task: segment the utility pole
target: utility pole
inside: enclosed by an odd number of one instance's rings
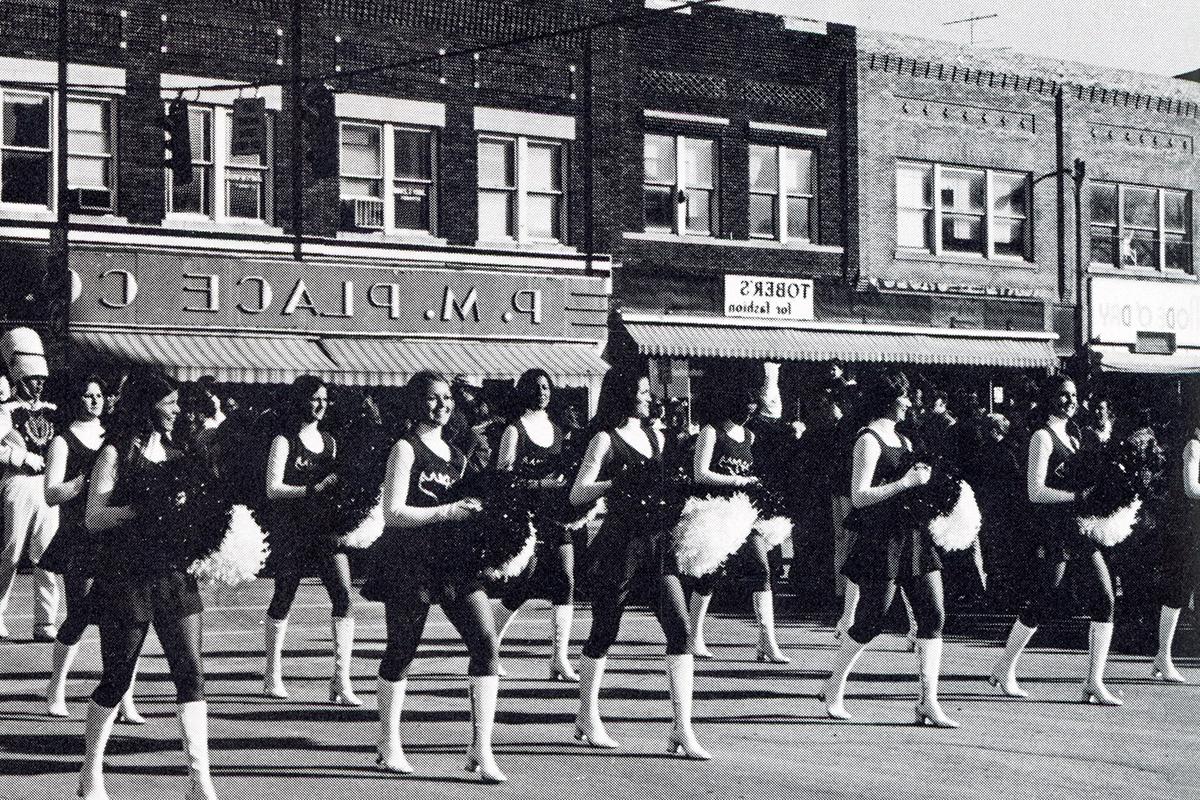
[[[69,0],[57,0],[57,90],[54,116],[55,122],[55,149],[56,153],[54,191],[57,213],[56,223],[44,273],[43,288],[47,311],[49,347],[59,364],[65,363],[69,352],[69,333],[68,328],[71,284],[69,254],[70,199],[68,173],[68,71],[69,45]]]

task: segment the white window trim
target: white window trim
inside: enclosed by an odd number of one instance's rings
[[[1167,267],[1166,252],[1166,233],[1181,233],[1177,230],[1168,231],[1166,227],[1165,200],[1167,192],[1184,194],[1188,217],[1184,222],[1185,243],[1192,244],[1193,240],[1191,212],[1193,204],[1190,190],[1111,181],[1094,181],[1091,186],[1103,185],[1116,187],[1117,191],[1116,222],[1112,225],[1092,222],[1089,209],[1088,222],[1089,244],[1092,238],[1092,229],[1096,227],[1116,228],[1116,247],[1121,248],[1123,240],[1122,233],[1131,228],[1135,230],[1150,230],[1139,226],[1129,226],[1124,219],[1124,207],[1127,188],[1150,190],[1156,191],[1157,215],[1155,234],[1157,239],[1156,250],[1156,264],[1148,266],[1124,264],[1122,255],[1118,249],[1116,264],[1094,261],[1089,251],[1089,262],[1091,266],[1119,271],[1153,273],[1170,276],[1182,276],[1191,277],[1195,275],[1195,264],[1191,264],[1191,270]]]
[[[263,172],[264,192],[263,219],[254,219],[228,216],[226,209],[226,170],[230,165],[227,152],[228,144],[226,134],[228,118],[232,111],[231,107],[206,103],[197,103],[192,106],[211,110],[212,163],[211,215],[193,212],[178,212],[170,210],[172,187],[172,179],[169,166],[165,167],[165,188],[164,205],[167,210],[163,221],[170,226],[184,225],[189,226],[199,225],[244,226],[279,230],[271,222],[275,217],[273,136],[274,130],[274,119],[268,114],[264,159],[266,167]],[[232,165],[236,171],[239,165]]]
[[[231,81],[197,76],[163,73],[160,79],[160,99],[170,100],[182,94],[186,98],[192,100],[198,105],[208,105],[231,106],[234,100],[243,97],[263,97],[268,111],[282,112],[282,86],[276,85],[259,87],[254,89],[245,89],[245,82]],[[225,89],[226,85],[233,88]]]
[[[69,85],[89,86],[89,91],[107,95],[124,95],[126,91],[126,70],[122,68],[70,63],[67,65]],[[51,84],[56,83],[58,78],[58,62],[51,61],[0,56],[0,74],[11,76],[19,76],[21,80]]]
[[[379,230],[338,231],[338,236],[377,238],[381,236],[403,239],[445,241],[438,237],[439,202],[437,154],[438,146],[437,139],[439,128],[432,126],[413,123],[398,123],[364,119],[338,119],[339,140],[338,145],[339,167],[339,203],[344,199],[381,200],[383,204],[383,228]],[[397,179],[395,175],[395,131],[399,130],[419,130],[430,134],[430,153],[431,175],[429,183],[429,226],[422,230],[395,227],[395,199]],[[348,175],[341,170],[341,133],[343,125],[354,125],[374,127],[380,131],[381,162],[382,176],[380,180],[381,197],[375,198],[366,196],[342,195],[340,189],[340,179],[344,177],[376,180],[373,176]]]
[[[1018,262],[1028,262],[1033,260],[1032,224],[1033,198],[1030,174],[1017,171],[965,165],[949,164],[903,159],[897,159],[896,172],[905,165],[931,167],[933,172],[931,248],[926,248],[897,245],[900,253],[925,253],[940,257]],[[985,178],[985,208],[982,215],[984,220],[984,249],[978,253],[944,249],[942,241],[943,206],[939,191],[944,170],[954,170],[982,172]],[[996,219],[1021,219],[1015,216],[997,215],[994,206],[993,177],[996,173],[1023,177],[1026,185],[1027,211],[1024,217],[1024,231],[1023,254],[1019,256],[995,252],[995,238],[994,223]],[[900,210],[897,184],[893,182],[897,224]]]
[[[809,148],[796,147],[788,145],[751,143],[751,146],[759,146],[773,148],[776,161],[776,183],[774,195],[776,230],[773,236],[756,235],[751,231],[748,238],[758,241],[776,241],[784,245],[792,242],[813,243],[812,235],[814,226],[810,225],[810,236],[790,236],[788,232],[788,205],[787,200],[793,197],[809,199],[810,223],[811,223],[817,195],[815,188],[811,184],[813,179],[812,168],[817,160],[817,152]],[[803,193],[793,193],[786,190],[784,184],[785,150],[810,153],[810,186],[808,191]],[[748,189],[748,195],[768,194],[768,192]]]
[[[514,236],[497,239],[477,239],[480,245],[514,244],[530,244],[568,246],[568,200],[569,196],[568,183],[569,171],[567,142],[546,136],[529,136],[491,131],[477,131],[477,141],[488,139],[512,143],[515,161],[514,168],[515,185],[514,192]],[[536,237],[529,234],[528,218],[529,208],[528,195],[533,194],[548,194],[544,192],[534,192],[529,189],[528,162],[528,150],[530,142],[556,146],[558,153],[558,168],[560,173],[561,199],[558,224],[562,235],[561,239],[549,237]],[[487,188],[479,186],[477,181],[476,192]],[[477,231],[482,229],[477,220]]]
[[[576,137],[574,116],[551,114],[485,107],[474,107],[474,128],[478,134],[492,133],[552,140],[573,141]]]
[[[58,167],[60,155],[58,148],[58,133],[57,90],[19,88],[0,85],[0,104],[5,93],[48,97],[49,106],[48,147],[50,155],[47,204],[23,203],[0,200],[0,211],[26,217],[51,218],[58,213]],[[99,95],[68,92],[68,101],[104,103],[109,108],[110,131],[108,162],[111,182],[110,191],[111,207],[108,211],[76,210],[71,213],[89,217],[115,216],[118,196],[117,139],[117,109],[112,95]],[[40,148],[2,147],[5,149],[43,152]],[[87,154],[78,154],[82,158],[100,158]],[[68,190],[72,189],[68,175]],[[21,59],[9,59],[18,62],[25,61]],[[70,153],[68,144],[68,158]]]
[[[654,229],[643,232],[650,233],[669,234],[683,237],[700,238],[719,238],[720,228],[719,198],[721,187],[719,164],[718,143],[716,139],[692,135],[662,133],[647,131],[644,136],[663,136],[674,140],[675,172],[672,199],[674,206],[674,227],[669,231]],[[713,162],[711,166],[713,178],[711,189],[706,187],[689,187],[686,181],[686,160],[684,152],[684,140],[704,141],[711,143]],[[710,230],[706,232],[687,230],[687,202],[678,202],[679,193],[683,192],[685,196],[688,188],[703,189],[712,193],[710,199]],[[647,183],[643,175],[643,194]],[[662,187],[667,184],[654,184]]]

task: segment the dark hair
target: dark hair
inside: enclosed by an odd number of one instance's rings
[[[863,424],[887,416],[895,402],[908,394],[910,387],[909,380],[902,371],[887,371],[865,380],[861,388],[860,411]]]
[[[429,370],[422,370],[412,375],[404,388],[403,415],[406,428],[411,429],[418,420],[419,412],[419,405],[423,400],[430,387],[439,382],[451,387],[451,381],[442,373]]]
[[[81,410],[80,398],[85,394],[89,386],[94,384],[99,387],[102,395],[107,395],[107,387],[105,381],[97,375],[93,373],[80,377],[72,378],[68,385],[68,393],[67,398],[71,421],[77,418]]]
[[[305,374],[297,377],[285,390],[283,424],[287,430],[295,431],[304,425],[309,414],[309,403],[318,390],[327,386],[324,380],[316,376]]]
[[[1068,383],[1076,384],[1075,379],[1065,372],[1056,372],[1045,379],[1039,387],[1038,398],[1038,405],[1042,415],[1042,424],[1045,424],[1054,413],[1057,406],[1058,396],[1063,387]]]
[[[717,389],[711,395],[704,415],[706,424],[718,426],[728,420],[737,423],[745,422],[749,414],[750,408],[759,404],[759,400],[753,392],[743,387],[734,387],[725,389]]]
[[[179,389],[178,383],[160,371],[153,369],[145,369],[131,374],[125,382],[113,416],[113,422],[106,437],[106,442],[113,444],[117,451],[120,465],[126,464],[131,456],[144,445],[146,440],[155,429],[155,406],[162,400]]]
[[[524,372],[516,382],[512,395],[514,417],[526,411],[534,410],[534,404],[538,398],[538,380],[545,378],[552,392],[555,387],[551,376],[544,370],[540,368],[532,368]]]
[[[647,371],[639,365],[613,366],[603,377],[598,399],[598,408],[594,423],[597,430],[606,430],[617,426],[635,414],[639,384],[640,380],[648,377]]]

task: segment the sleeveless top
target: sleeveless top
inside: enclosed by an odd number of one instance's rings
[[[856,437],[856,441],[864,435],[871,435],[876,439],[881,449],[880,456],[876,463],[871,483],[872,487],[897,481],[905,474],[910,466],[908,456],[912,449],[909,440],[900,434],[901,445],[897,446],[887,444],[877,432],[869,428],[862,428]],[[879,506],[886,506],[893,498],[865,507],[869,509]]]
[[[1067,446],[1059,435],[1044,425],[1040,430],[1045,430],[1050,437],[1053,444],[1052,450],[1049,456],[1046,475],[1046,487],[1064,491],[1074,491],[1078,488],[1075,468],[1079,453],[1079,441],[1071,437],[1074,450]]]
[[[437,454],[424,443],[419,436],[413,435],[406,438],[414,451],[414,460],[410,475],[407,500],[408,505],[416,507],[432,507],[444,504],[451,488],[463,478],[467,459],[459,449],[449,444],[450,458],[446,459]]]
[[[165,460],[158,462],[150,461],[140,449],[120,462],[109,505],[115,507],[131,505],[140,511],[145,489],[154,479],[153,474],[165,472],[168,463],[184,455],[183,451],[164,441]],[[116,532],[112,535],[104,536],[102,550],[107,564],[118,566],[124,564],[127,572],[142,574],[149,572],[169,570],[166,553],[143,552],[144,540],[141,536],[129,536],[122,532]],[[124,525],[133,526],[140,525],[138,518]],[[139,552],[130,552],[134,548]]]
[[[93,449],[86,444],[69,427],[60,434],[67,444],[68,452],[65,473],[63,481],[70,482],[80,475],[84,476],[82,491],[76,498],[60,505],[60,525],[63,530],[69,527],[81,527],[84,522],[91,470],[98,456],[100,448]]]
[[[561,460],[563,440],[561,428],[555,423],[551,423],[553,434],[552,443],[548,446],[542,446],[532,440],[522,420],[517,420],[513,425],[517,431],[518,437],[513,471],[518,477],[534,480],[539,480],[556,475],[561,467]]]
[[[662,454],[657,434],[651,431],[646,434],[651,446],[651,455],[647,456],[629,444],[614,428],[607,431],[611,440],[610,457],[600,477],[601,480],[609,480],[626,468],[646,468],[661,469],[663,462]]]
[[[1179,517],[1178,523],[1194,525],[1196,521],[1200,519],[1200,501],[1188,497],[1185,488],[1185,481],[1187,477],[1184,473],[1186,466],[1184,456],[1188,444],[1195,442],[1200,444],[1200,440],[1190,437],[1179,452],[1177,460],[1167,466],[1169,479],[1167,496],[1169,509]]]
[[[710,469],[714,473],[733,476],[748,477],[753,474],[754,466],[753,448],[754,444],[754,433],[744,427],[744,439],[740,442],[732,438],[727,431],[717,428]]]
[[[336,440],[328,433],[322,431],[321,436],[324,446],[323,451],[319,453],[314,452],[305,445],[298,432],[288,436],[288,459],[284,470],[283,483],[292,486],[309,486],[317,484],[333,472],[336,455]]]

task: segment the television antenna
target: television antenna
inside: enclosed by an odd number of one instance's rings
[[[968,24],[969,38],[969,42],[973,47],[975,44],[975,26],[978,22],[999,17],[999,13],[991,13],[993,14],[978,15],[942,23],[945,26],[964,24]]]

